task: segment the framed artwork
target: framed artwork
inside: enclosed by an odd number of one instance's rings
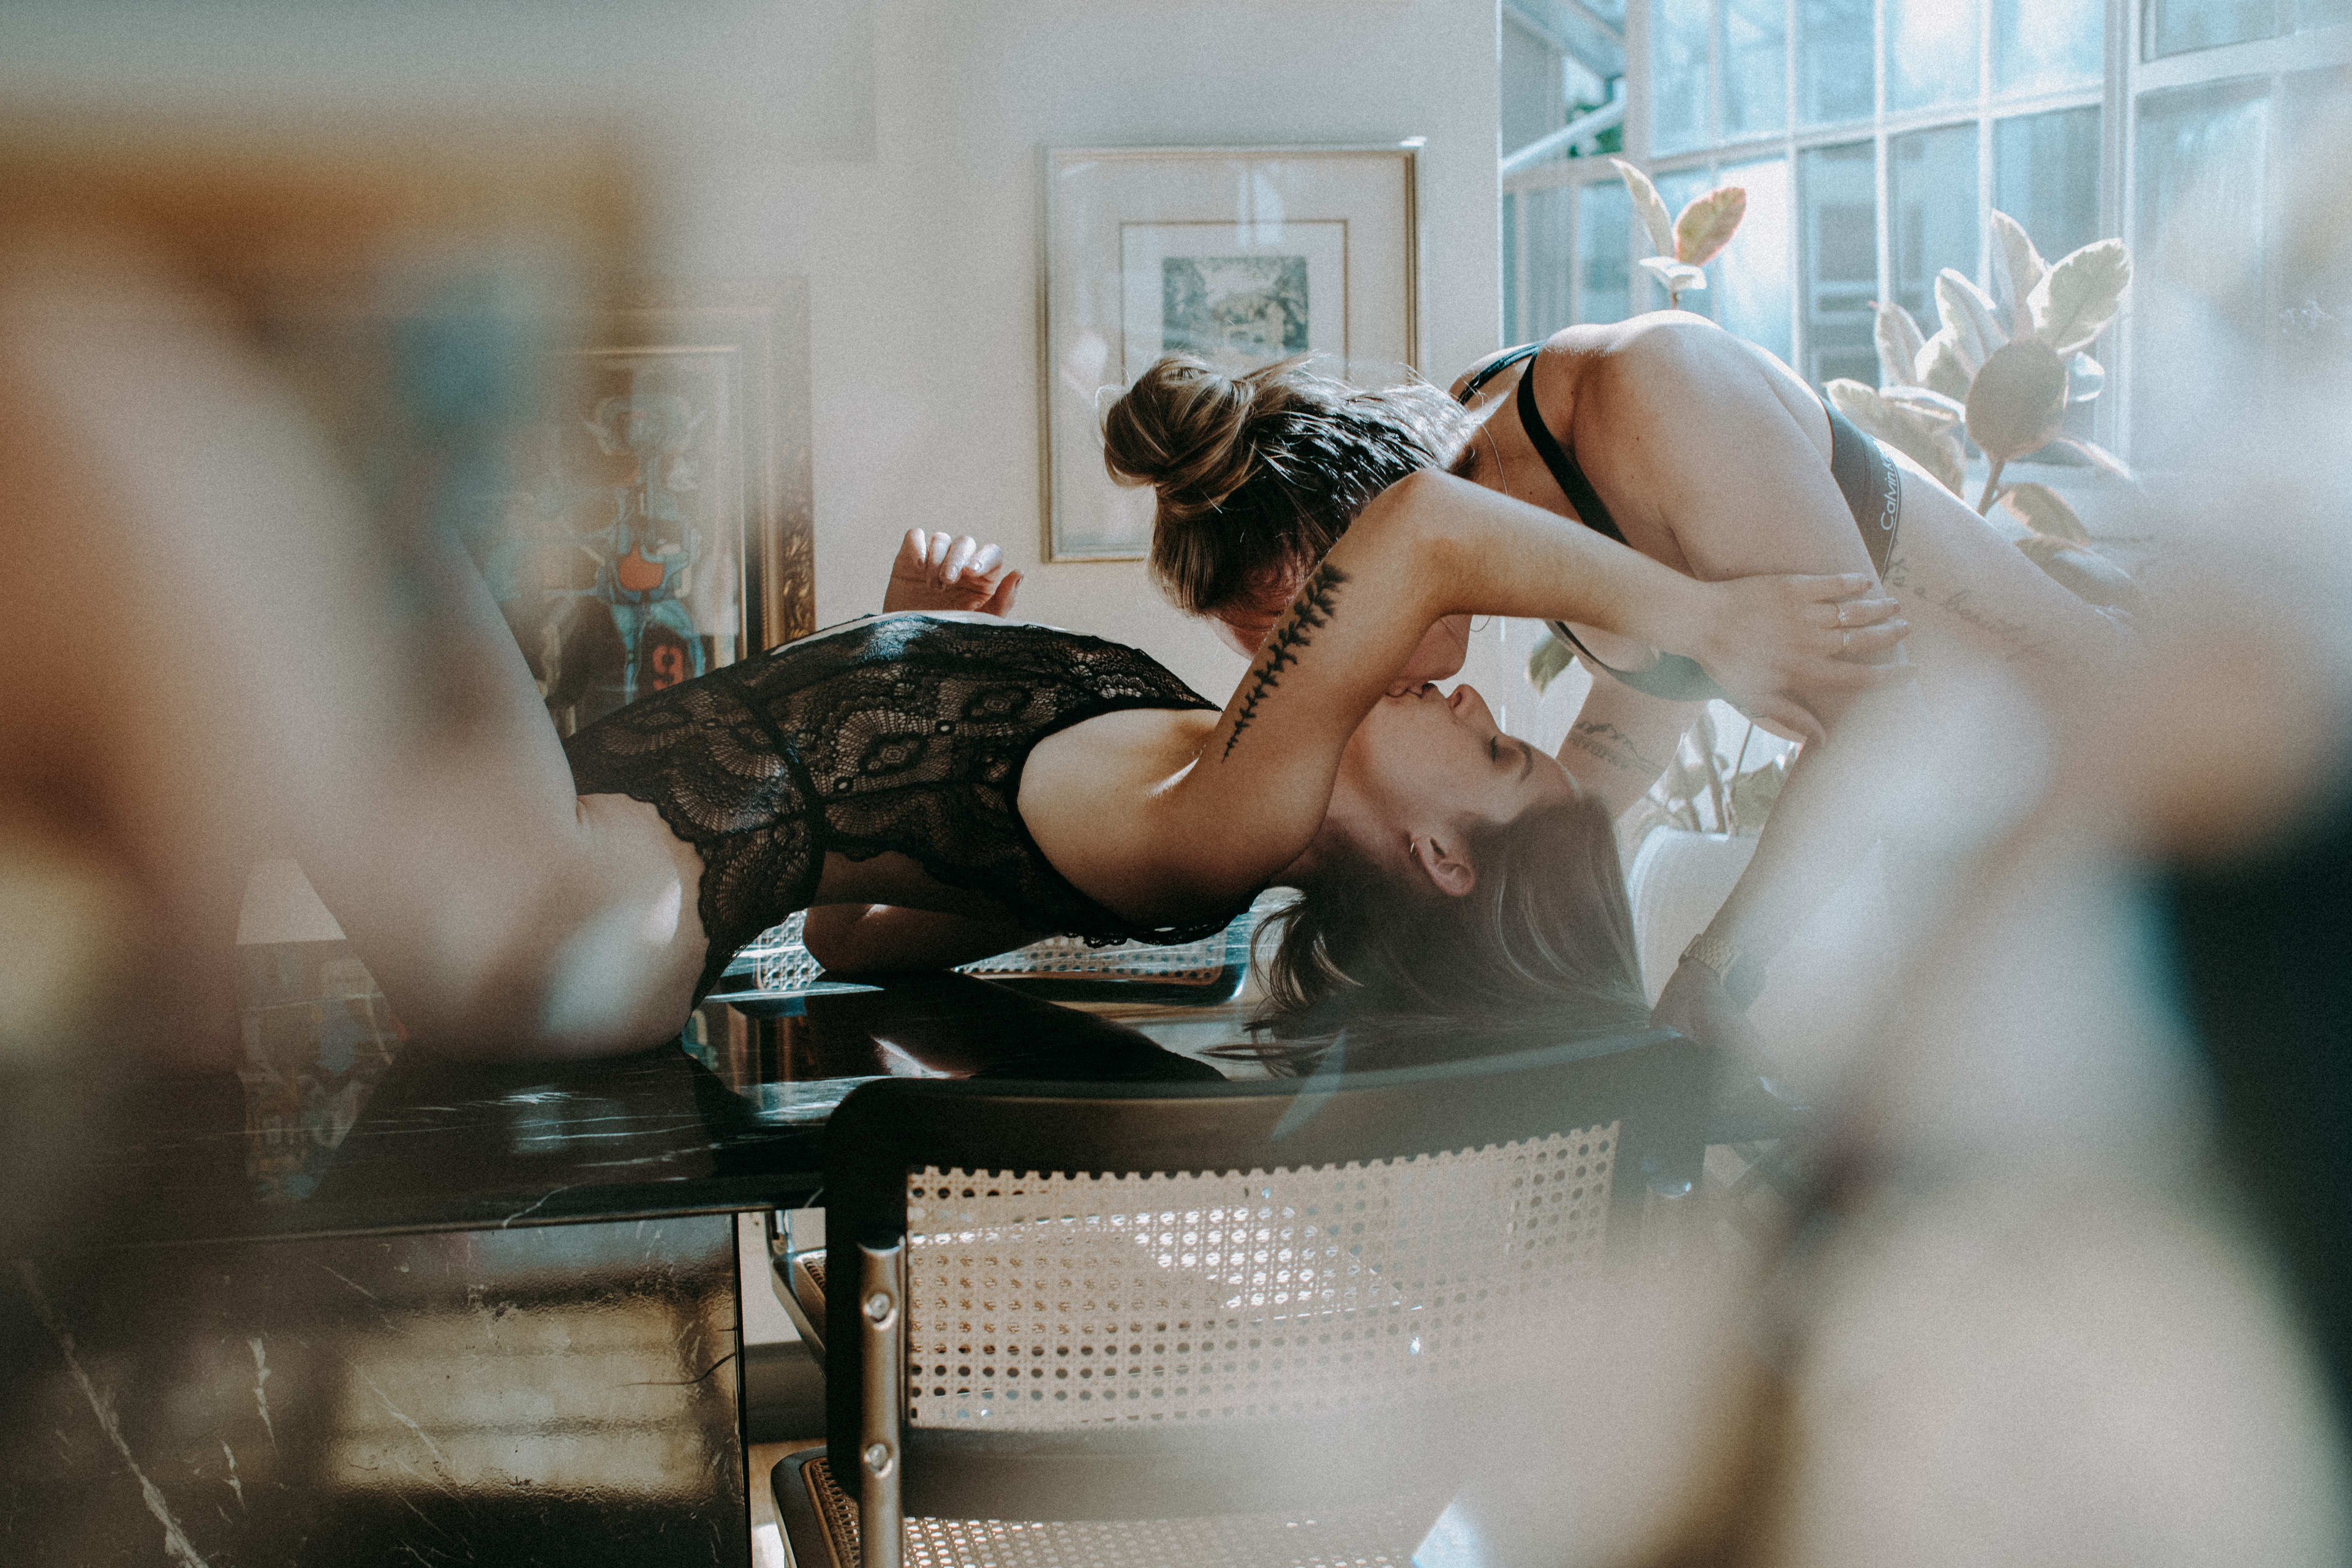
[[[1153,508],[1150,492],[1115,486],[1102,468],[1100,414],[1143,370],[1166,354],[1191,353],[1235,373],[1301,353],[1321,356],[1324,370],[1360,384],[1386,384],[1413,374],[1418,363],[1416,147],[1413,142],[1379,147],[1054,149],[1047,152],[1043,365],[1044,506],[1047,560],[1136,559],[1147,552]]]
[[[799,279],[763,286],[640,292],[601,320],[558,378],[548,412],[523,430],[512,459],[514,489],[481,564],[561,732],[568,734],[626,702],[814,629],[806,284]]]

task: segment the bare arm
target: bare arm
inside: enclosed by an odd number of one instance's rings
[[[1559,759],[1588,794],[1599,800],[1612,817],[1621,816],[1644,795],[1665,770],[1682,736],[1696,721],[1704,704],[1671,701],[1640,692],[1604,675],[1599,675],[1558,753]]]

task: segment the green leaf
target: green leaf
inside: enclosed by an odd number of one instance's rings
[[[2009,342],[2009,334],[2000,325],[1993,301],[1969,279],[1951,268],[1940,269],[1933,285],[1943,326],[1953,332],[1961,364],[1973,375],[1990,356]]]
[[[1974,374],[1973,369],[1962,364],[1957,344],[1957,333],[1948,327],[1928,339],[1919,354],[1914,379],[1916,384],[1965,404]]]
[[[1882,390],[1881,396],[1888,404],[1918,416],[1933,429],[1941,430],[1959,425],[1966,418],[1964,403],[1947,395],[1919,386],[1905,386]]]
[[[1837,377],[1824,386],[1824,395],[1862,430],[1912,458],[1957,495],[1964,483],[1962,454],[1957,435],[1938,428],[1931,420],[1857,381]]]
[[[1545,692],[1553,682],[1570,667],[1574,658],[1573,649],[1556,635],[1547,631],[1529,657],[1528,664],[1528,679],[1538,694]]]
[[[1747,197],[1743,186],[1722,186],[1694,198],[1675,220],[1671,254],[1678,261],[1694,266],[1703,266],[1725,248],[1744,217]]]
[[[2130,258],[2122,240],[2110,238],[2085,245],[2053,266],[2032,292],[2030,303],[2035,335],[2063,358],[2087,347],[2114,318],[2131,276]]]
[[[1662,199],[1648,176],[1633,164],[1621,158],[1611,158],[1612,163],[1632,196],[1634,208],[1651,238],[1653,255],[1673,258],[1675,252],[1674,224]]]
[[[2090,549],[2045,535],[2032,534],[2018,542],[2018,548],[2042,568],[2045,574],[2088,604],[2137,615],[2144,609],[2146,600],[2137,582],[2127,574]]]
[[[2007,214],[1995,210],[1990,214],[1994,240],[1990,248],[1993,296],[1998,303],[2006,330],[2013,339],[2032,333],[2030,296],[2048,268],[2021,226]]]
[[[1965,404],[1968,436],[1996,463],[2014,460],[2048,444],[2062,427],[2065,407],[2066,380],[2063,362],[2043,343],[2032,339],[2005,344],[1989,357],[1972,383]]]
[[[2004,488],[2000,505],[2032,532],[2074,544],[2089,545],[2090,538],[2074,510],[2050,486],[2026,480]]]
[[[1917,384],[1917,363],[1926,341],[1918,323],[1900,303],[1881,302],[1875,304],[1874,341],[1879,359],[1881,388]]]
[[[2103,366],[2085,353],[2078,352],[2070,356],[2067,363],[2069,382],[2068,400],[2070,405],[2087,403],[2096,398],[2105,386],[2106,376]]]
[[[2075,452],[2101,470],[2122,479],[2132,480],[2134,474],[2124,461],[2097,444],[2081,438],[2062,437],[2054,443]]]

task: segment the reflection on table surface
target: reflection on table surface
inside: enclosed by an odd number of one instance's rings
[[[75,1215],[106,1213],[109,1243],[526,1225],[749,1208],[803,1198],[818,1187],[824,1119],[856,1084],[883,1076],[1185,1081],[1221,1076],[1198,1049],[1240,1037],[1240,1019],[1217,1009],[1137,1008],[1124,1020],[1049,1002],[969,975],[923,973],[811,995],[708,1002],[679,1040],[629,1056],[572,1063],[477,1063],[448,1060],[406,1041],[364,970],[340,941],[257,945],[240,950],[247,1060],[235,1078],[188,1079],[131,1074],[118,1081],[11,1094],[0,1121],[50,1119],[24,1128],[10,1186],[46,1195],[0,1229],[12,1251],[84,1245]],[[1153,1040],[1150,1028],[1184,1037],[1178,1049]]]

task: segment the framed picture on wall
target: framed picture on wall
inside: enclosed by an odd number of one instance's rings
[[[1050,149],[1047,153],[1043,354],[1044,499],[1047,560],[1139,559],[1149,548],[1151,494],[1114,485],[1102,467],[1100,414],[1142,371],[1165,354],[1189,353],[1236,373],[1298,353],[1315,353],[1327,373],[1366,385],[1390,384],[1418,367],[1416,142],[1373,147]]]
[[[551,406],[518,441],[508,507],[481,564],[561,732],[567,733],[637,698],[814,629],[806,284],[796,279],[760,286],[675,288],[639,292],[599,322],[560,376]]]

